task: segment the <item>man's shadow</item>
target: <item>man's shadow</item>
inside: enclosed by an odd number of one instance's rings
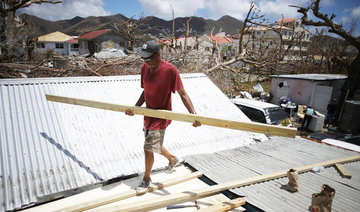
[[[52,138],[45,133],[44,132],[40,132],[41,136],[43,137],[52,144],[59,150],[65,154],[65,155],[69,157],[82,168],[86,170],[86,172],[93,176],[96,180],[102,181],[105,180],[98,175],[98,174],[93,171],[92,171],[90,167],[85,165],[82,161],[78,160],[76,156],[69,152],[68,150],[64,149],[62,145],[58,143]]]

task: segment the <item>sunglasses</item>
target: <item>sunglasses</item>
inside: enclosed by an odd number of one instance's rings
[[[154,57],[155,57],[156,53],[151,56],[147,58],[143,58],[144,61],[147,62],[151,61]]]

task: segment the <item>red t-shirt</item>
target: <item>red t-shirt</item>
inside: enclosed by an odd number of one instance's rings
[[[144,88],[144,95],[146,106],[147,108],[158,109],[172,110],[171,101],[171,92],[175,93],[179,89],[184,88],[178,71],[176,67],[170,63],[166,61],[162,60],[162,61],[155,73],[151,73],[148,66],[145,62],[141,69],[141,87]],[[144,116],[144,125],[146,129],[151,130],[161,130],[166,128],[171,122],[171,120],[162,119]]]

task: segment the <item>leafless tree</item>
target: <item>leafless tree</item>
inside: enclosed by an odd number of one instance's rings
[[[29,7],[31,5],[35,3],[36,4],[48,3],[55,4],[62,3],[62,1],[60,0],[1,0],[0,11],[0,48],[2,49],[3,59],[7,59],[8,55],[8,49],[11,49],[13,44],[16,43],[15,40],[15,28],[16,30],[15,17],[16,11],[21,8]]]
[[[348,98],[352,99],[355,93],[359,86],[360,76],[360,53],[359,55],[360,47],[360,39],[351,34],[351,32],[344,29],[343,25],[337,24],[333,19],[337,16],[334,14],[328,15],[320,12],[320,0],[313,0],[308,7],[292,6],[298,8],[298,12],[304,16],[302,18],[303,24],[311,26],[320,27],[328,27],[328,32],[336,34],[343,38],[357,49],[357,53],[351,62],[347,65],[348,77],[345,86],[344,93],[348,92]],[[320,20],[318,21],[308,19],[308,11],[312,11],[313,15]],[[336,60],[342,61],[341,57]]]
[[[245,19],[241,30],[237,55],[229,61],[223,62],[218,60],[217,64],[206,71],[208,73],[218,70],[228,70],[237,73],[241,73],[242,69],[236,69],[231,67],[231,64],[239,62],[252,67],[252,70],[263,71],[262,75],[270,75],[277,69],[278,65],[285,63],[284,58],[294,53],[293,47],[299,45],[295,42],[299,42],[301,35],[293,33],[288,40],[286,46],[284,45],[283,38],[283,26],[274,26],[266,22],[263,16],[258,9],[255,8],[254,1],[251,2],[249,10]],[[277,35],[272,38],[271,45],[268,38],[265,37],[265,32],[262,36],[256,37],[254,30],[258,27],[263,27],[266,32],[271,31]],[[290,31],[294,31],[292,28]]]
[[[134,50],[134,46],[137,39],[139,35],[145,31],[143,27],[144,27],[147,22],[152,18],[150,17],[144,17],[142,14],[139,19],[135,19],[135,16],[132,17],[128,19],[124,19],[118,18],[118,19],[113,25],[119,34],[129,41],[129,48],[132,52]]]

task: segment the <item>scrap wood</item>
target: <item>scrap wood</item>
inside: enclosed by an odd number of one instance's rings
[[[342,177],[346,178],[351,179],[352,176],[349,173],[345,168],[345,167],[340,164],[335,164],[335,167]]]
[[[119,192],[116,187],[123,182],[118,183],[109,185],[108,186],[95,189],[66,198],[35,207],[23,211],[26,212],[40,212],[45,211],[49,212],[54,211],[82,211],[87,210],[104,205],[121,200],[136,196],[136,190],[132,189],[128,191],[123,192]],[[198,172],[195,172],[188,174],[167,180],[163,182],[155,182],[150,185],[149,192],[152,191],[158,190],[177,184],[197,178],[202,176],[202,173]]]
[[[196,119],[198,121],[203,125],[207,125],[232,129],[248,131],[267,134],[270,135],[275,135],[287,137],[295,137],[297,130],[294,128],[285,127],[270,125],[252,122],[244,122],[228,120],[221,119],[202,116],[191,114],[176,113],[176,112],[165,110],[158,110],[134,106],[128,106],[95,101],[75,98],[52,95],[46,94],[46,100],[64,103],[84,106],[108,110],[124,112],[128,109],[131,109],[135,114],[165,119],[172,120],[194,123]]]
[[[103,76],[101,75],[100,74],[95,71],[97,70],[94,71],[89,68],[86,61],[85,60],[84,58],[83,61],[83,62],[86,69],[87,70],[94,74],[98,76]]]
[[[188,201],[190,201],[216,194],[222,191],[235,188],[249,185],[279,178],[285,177],[287,173],[288,169],[286,170],[251,177],[220,184],[215,185],[204,188],[197,189],[189,191],[184,191],[182,192],[154,198],[146,200],[139,202],[135,202],[123,204],[114,205],[107,205],[94,209],[93,212],[96,211],[148,211],[158,209],[164,207],[168,205],[173,205]],[[360,161],[360,155],[353,156],[337,159],[327,161],[318,163],[295,168],[300,173],[311,171],[313,167],[320,166],[328,167],[333,165],[337,163],[347,163],[356,161]]]
[[[240,206],[244,205],[247,202],[242,198],[237,198],[235,199],[223,202],[219,204],[213,205],[196,211],[199,212],[204,212],[208,211],[215,212],[222,212],[237,208]]]
[[[53,68],[46,67],[40,66],[30,65],[26,64],[8,63],[0,63],[0,67],[8,68],[12,69],[16,69],[17,68],[22,70],[23,71],[29,70],[32,71],[35,69],[44,70],[44,71],[59,72],[64,72],[64,70]]]

